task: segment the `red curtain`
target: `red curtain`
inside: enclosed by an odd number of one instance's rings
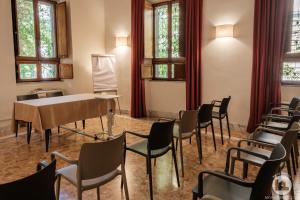
[[[132,62],[131,71],[131,117],[140,118],[146,116],[145,93],[144,82],[141,77],[141,65],[143,61],[144,57],[144,10],[145,0],[132,0],[131,3],[132,12],[131,19],[131,26],[132,42],[131,44],[132,52],[131,64]]]
[[[201,86],[201,57],[202,35],[202,16],[203,0],[185,0],[185,10],[186,16],[185,23],[186,29],[185,33],[186,61],[186,109],[189,110],[193,109],[197,109],[201,102],[201,91],[202,93]]]
[[[253,131],[261,120],[262,115],[269,111],[271,104],[278,104],[281,100],[281,68],[284,52],[284,41],[289,10],[291,8],[292,0],[255,0],[255,5],[253,47],[253,58],[252,81],[251,95],[250,114],[247,130],[249,132]]]

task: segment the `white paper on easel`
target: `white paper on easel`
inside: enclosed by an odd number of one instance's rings
[[[94,92],[98,92],[108,90],[117,90],[117,80],[116,76],[115,63],[116,61],[114,56],[113,56],[92,55],[93,78],[93,84]]]

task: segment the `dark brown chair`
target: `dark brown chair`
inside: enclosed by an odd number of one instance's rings
[[[30,94],[28,95],[21,95],[17,96],[17,101],[23,101],[37,99],[40,97],[36,94]],[[25,122],[27,127],[27,143],[30,144],[30,140],[32,129],[32,123],[30,122]],[[18,120],[16,120],[16,125],[15,123],[16,129],[16,137],[18,137],[19,125],[20,121]]]
[[[210,103],[212,104],[204,104],[200,106],[198,114],[198,128],[197,130],[199,135],[200,141],[200,145],[201,159],[202,157],[202,152],[201,129],[204,128],[207,130],[207,127],[211,126],[213,139],[214,147],[215,151],[217,150],[216,145],[215,135],[213,123],[212,114],[213,109],[214,105],[214,103]]]
[[[63,92],[62,91],[59,91],[55,92],[50,92],[46,93],[46,97],[51,98],[51,97],[55,97],[64,96]],[[85,128],[85,120],[82,120],[82,124],[84,130]],[[77,122],[75,122],[75,127],[77,130]],[[60,131],[60,127],[58,127],[58,134]],[[101,118],[101,122],[102,124],[102,120]],[[103,128],[103,123],[102,126]]]
[[[129,198],[123,157],[124,153],[124,134],[113,139],[104,142],[94,143],[87,143],[82,145],[80,152],[79,159],[77,160],[71,160],[66,157],[58,152],[54,152],[50,155],[53,160],[57,157],[70,164],[68,166],[57,170],[58,181],[57,184],[57,199],[59,199],[61,177],[65,178],[68,181],[74,185],[77,189],[78,199],[81,200],[82,198],[82,194],[84,191],[96,188],[97,190],[97,199],[100,200],[100,186],[101,186],[109,182],[118,176],[122,176],[122,181],[124,185],[126,200],[130,199]],[[117,169],[121,166],[121,170]]]
[[[219,120],[220,126],[221,136],[222,144],[224,144],[223,135],[222,119],[226,118],[227,126],[229,137],[230,138],[231,136],[230,131],[230,127],[228,113],[228,109],[229,103],[231,99],[231,96],[227,97],[229,98],[223,98],[223,100],[222,101],[214,100],[212,103],[215,105],[213,106],[219,108],[219,110],[217,112],[215,111],[212,112],[212,118],[217,119]]]
[[[272,197],[271,189],[274,176],[278,171],[282,162],[285,160],[286,152],[282,144],[277,144],[273,149],[271,156],[269,158],[260,154],[258,154],[242,149],[233,147],[228,150],[227,157],[225,172],[215,171],[203,171],[199,173],[198,180],[198,184],[193,190],[193,200],[201,198],[205,195],[211,195],[215,197],[219,198],[223,200],[259,200],[264,199],[267,197]],[[260,169],[255,180],[256,181],[251,182],[228,174],[229,168],[230,159],[230,155],[232,151],[236,151],[246,153],[266,160]]]
[[[152,177],[152,172],[151,159],[154,158],[160,157],[164,155],[171,150],[176,172],[177,182],[178,186],[180,186],[178,171],[177,162],[174,144],[173,137],[173,130],[175,119],[171,121],[161,122],[161,121],[153,123],[149,135],[141,134],[129,131],[125,131],[125,133],[133,135],[144,139],[129,146],[127,145],[125,146],[126,150],[131,151],[145,157],[147,165],[147,174],[149,174],[149,178],[150,196],[151,200],[153,200]],[[126,159],[126,153],[125,156]]]
[[[276,105],[272,108],[270,113],[273,114],[275,110],[276,111],[285,111],[289,114],[287,115],[291,115],[297,110],[295,109],[299,106],[300,100],[300,99],[299,99],[295,97],[293,98],[292,98],[291,102],[287,104],[285,103],[281,103],[278,105]]]
[[[56,161],[53,162],[46,166],[42,163],[39,164],[38,169],[41,169],[37,173],[22,179],[10,183],[0,184],[0,200],[19,200],[23,199],[26,200],[55,200],[55,177]]]
[[[286,155],[285,161],[288,173],[291,179],[293,178],[292,171],[290,161],[290,156],[293,160],[293,156],[292,152],[294,149],[293,150],[293,145],[297,139],[297,134],[299,130],[299,127],[297,123],[294,123],[292,127],[286,132],[282,138],[280,143],[283,145],[286,151],[287,157]],[[260,167],[262,166],[265,161],[265,160],[248,154],[242,153],[237,153],[237,155],[231,155],[231,161],[230,174],[232,174],[233,175],[235,167],[235,161],[241,161],[243,164],[243,179],[247,178],[248,169],[248,165],[254,165]],[[265,149],[266,148],[272,148],[276,145],[264,143],[252,140],[240,140],[238,143],[238,147],[241,148],[245,149],[249,151],[257,153],[265,156],[270,157],[272,151]],[[249,145],[242,147],[242,143],[245,143]],[[294,191],[292,187],[292,195],[294,198]]]
[[[182,176],[184,176],[184,172],[183,155],[183,149],[182,140],[190,139],[195,133],[196,132],[197,120],[197,110],[191,110],[187,111],[180,111],[179,116],[180,120],[176,123],[175,123],[173,131],[173,136],[176,140],[176,149],[177,151],[178,140],[179,142],[180,150],[181,164],[182,172]],[[197,138],[198,144],[199,142]],[[198,138],[197,134],[196,137]]]

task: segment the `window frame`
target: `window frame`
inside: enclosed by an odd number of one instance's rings
[[[59,74],[59,68],[60,60],[58,56],[57,33],[56,8],[57,2],[50,0],[32,0],[33,4],[34,20],[35,44],[36,48],[36,56],[32,57],[20,56],[19,53],[19,42],[18,33],[19,35],[18,26],[17,0],[11,0],[12,9],[13,29],[14,45],[15,59],[16,81],[17,83],[28,82],[32,82],[55,81],[60,81]],[[38,6],[39,2],[43,2],[48,3],[52,5],[54,9],[53,10],[54,35],[55,45],[55,54],[56,54],[54,58],[45,58],[41,56],[40,48],[41,44],[40,28],[39,19],[39,8]],[[36,64],[37,74],[37,79],[20,79],[20,64]],[[42,64],[56,64],[56,78],[42,78],[41,76]]]
[[[171,71],[173,63],[174,64],[179,64],[184,65],[183,67],[185,68],[185,52],[184,50],[184,55],[183,57],[175,58],[172,57],[172,4],[179,3],[180,3],[179,0],[170,0],[172,1],[168,1],[152,4],[153,12],[153,50],[152,48],[153,53],[153,57],[152,61],[153,67],[153,76],[152,80],[163,81],[184,81],[186,80],[186,76],[184,73],[184,78],[171,78],[172,71]],[[158,6],[159,7],[164,5],[168,5],[168,58],[156,58],[156,17],[155,10]],[[160,78],[155,76],[155,73],[156,69],[155,65],[159,65],[160,64],[164,64],[168,65],[168,78]],[[181,35],[180,35],[179,37],[185,37]],[[183,11],[180,12],[184,15]],[[180,30],[180,25],[179,28]],[[185,73],[185,69],[184,70]]]
[[[300,79],[295,81],[289,80],[282,80],[284,67],[284,63],[300,63],[300,52],[293,53],[289,53],[289,50],[291,46],[292,34],[293,25],[294,9],[294,5],[293,5],[288,9],[290,9],[289,11],[287,27],[285,40],[284,45],[284,53],[281,70],[281,85],[289,86],[300,86]]]

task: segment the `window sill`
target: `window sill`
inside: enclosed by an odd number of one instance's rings
[[[281,84],[281,86],[288,87],[300,87],[300,81],[282,81]]]
[[[35,83],[50,82],[63,82],[63,80],[61,79],[57,79],[53,80],[17,80],[16,82],[17,84],[28,83]]]
[[[184,79],[149,79],[149,81],[160,82],[186,82],[186,80]]]

